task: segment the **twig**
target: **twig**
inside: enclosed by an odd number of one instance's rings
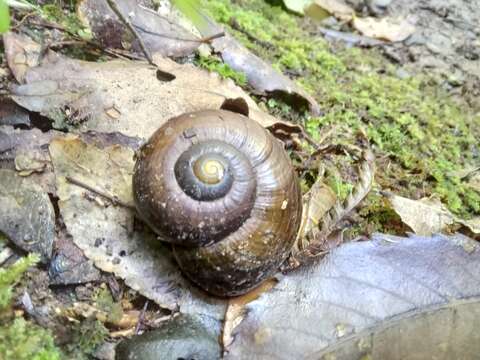
[[[112,196],[92,187],[92,186],[88,185],[77,179],[67,176],[65,179],[70,183],[78,186],[96,194],[108,200],[115,206],[119,205],[126,208],[136,211],[136,209],[134,205],[126,203],[119,199],[115,196]]]
[[[181,41],[185,42],[204,43],[208,43],[213,40],[217,38],[219,38],[225,36],[225,32],[221,32],[208,37],[195,39],[195,38],[188,39],[184,38],[181,38],[160,33],[146,29],[144,27],[132,23],[133,26],[144,33],[154,36],[156,36],[173,40]]]
[[[30,21],[29,24],[34,26],[55,29],[66,33],[72,37],[80,42],[83,42],[102,51],[107,54],[113,56],[120,58],[129,58],[137,60],[141,60],[144,59],[133,54],[128,52],[124,53],[120,50],[107,48],[104,47],[99,43],[81,38],[73,32],[57,24],[46,22],[40,22]]]
[[[141,48],[141,49],[145,56],[150,65],[156,66],[150,53],[143,40],[141,36],[132,24],[130,20],[125,16],[122,13],[116,4],[115,0],[106,0],[112,10],[118,17],[127,27],[133,34],[137,39]]]
[[[149,300],[147,299],[144,304],[143,308],[139,316],[138,321],[135,328],[135,335],[138,335],[141,326],[143,322],[145,315],[149,302]]]
[[[37,14],[35,13],[37,12],[31,12],[29,13],[28,13],[24,16],[23,17],[20,21],[16,23],[17,24],[10,29],[15,30],[17,29],[30,17]]]

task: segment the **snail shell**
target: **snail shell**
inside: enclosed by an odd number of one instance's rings
[[[161,240],[172,243],[175,257],[184,274],[206,291],[219,296],[235,296],[246,292],[274,273],[287,256],[292,247],[301,217],[301,194],[298,180],[287,154],[278,140],[256,122],[243,115],[223,110],[209,110],[184,114],[170,120],[155,132],[138,153],[133,178],[134,199],[139,214],[159,236]]]

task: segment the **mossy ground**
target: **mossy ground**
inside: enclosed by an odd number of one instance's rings
[[[414,198],[438,194],[451,211],[461,216],[469,217],[480,214],[480,194],[463,183],[456,173],[479,163],[480,114],[476,114],[463,104],[455,103],[435,85],[434,79],[422,74],[404,77],[400,75],[398,69],[373,49],[348,48],[327,43],[320,35],[314,34],[314,27],[305,20],[289,13],[279,5],[273,5],[261,0],[237,1],[233,3],[227,0],[205,0],[203,3],[210,14],[256,54],[272,63],[274,67],[293,78],[315,97],[322,107],[323,113],[320,117],[298,116],[284,111],[282,115],[301,121],[313,138],[319,139],[327,128],[334,127],[333,137],[342,138],[361,129],[367,134],[377,158],[376,182],[384,190],[391,190],[398,194]],[[370,222],[376,225],[373,230],[387,230],[395,215],[385,209],[379,196],[372,192],[361,214]],[[345,192],[349,185],[337,179],[340,192]],[[234,19],[242,31],[228,27]]]

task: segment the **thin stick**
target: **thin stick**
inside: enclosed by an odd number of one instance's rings
[[[126,203],[119,199],[115,196],[112,196],[92,187],[92,186],[88,185],[77,179],[67,176],[66,179],[69,183],[76,185],[104,198],[108,200],[115,206],[119,205],[126,208],[136,211],[136,209],[134,205]]]
[[[137,39],[142,50],[147,60],[151,65],[156,66],[150,53],[143,40],[138,32],[127,17],[122,14],[115,1],[116,0],[107,0],[107,1],[109,5],[112,10],[118,17],[127,27],[133,34]]]
[[[201,38],[196,38],[198,39],[193,38],[191,39],[181,38],[160,33],[146,29],[140,25],[132,24],[135,28],[145,33],[150,35],[169,39],[174,40],[186,42],[201,43],[208,43],[217,38],[219,38],[225,36],[225,32],[223,31],[219,33],[207,37]]]
[[[139,316],[138,321],[135,328],[135,335],[138,335],[139,331],[144,319],[145,315],[149,302],[149,300],[147,299]]]

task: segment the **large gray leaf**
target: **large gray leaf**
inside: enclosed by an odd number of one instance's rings
[[[427,356],[434,359],[475,358],[467,354],[480,354],[480,335],[471,331],[480,321],[480,251],[476,242],[461,235],[402,238],[378,234],[371,242],[351,243],[340,247],[316,265],[285,276],[275,288],[247,306],[246,317],[234,333],[235,339],[226,357],[230,359],[358,359],[363,357],[377,359],[423,359]]]

